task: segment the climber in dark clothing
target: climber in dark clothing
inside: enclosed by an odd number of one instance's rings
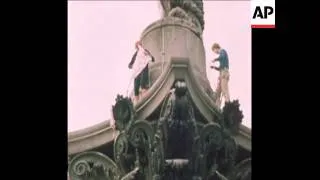
[[[149,71],[148,64],[150,60],[153,62],[155,61],[154,58],[148,50],[143,48],[141,42],[139,41],[137,42],[136,43],[136,51],[133,56],[128,66],[130,70],[131,69],[133,68],[134,72],[134,92],[135,100],[136,102],[139,98],[139,91],[141,87],[141,96],[149,87]]]

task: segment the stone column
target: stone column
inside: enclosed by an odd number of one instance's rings
[[[168,16],[149,25],[142,33],[141,38],[143,45],[152,53],[155,58],[155,62],[149,64],[150,80],[152,85],[166,68],[170,65],[169,63],[172,57],[180,57],[189,59],[189,67],[193,74],[195,79],[199,82],[206,92],[210,95],[214,94],[213,93],[208,80],[206,70],[206,62],[205,51],[202,38],[202,29],[198,27],[190,21],[176,17],[172,17]]]

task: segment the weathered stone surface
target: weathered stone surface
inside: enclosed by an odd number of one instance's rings
[[[155,58],[155,63],[149,63],[150,72],[150,76],[151,84],[154,84],[161,74],[171,65],[170,63],[172,58],[189,59],[188,65],[190,69],[194,72],[194,77],[208,93],[212,95],[213,91],[208,80],[206,71],[206,67],[205,50],[201,36],[199,35],[199,31],[191,26],[187,21],[182,20],[178,18],[167,17],[161,20],[155,22],[148,26],[144,31],[141,36],[141,40],[144,46],[152,53]]]
[[[215,95],[210,86],[206,72],[205,52],[202,40],[202,32],[204,27],[203,14],[203,1],[190,0],[168,1],[161,1],[165,12],[162,19],[153,23],[144,30],[141,37],[143,45],[154,55],[157,62],[150,64],[151,87],[143,98],[134,107],[129,97],[117,96],[116,103],[113,107],[113,113],[117,134],[113,139],[113,130],[107,123],[70,135],[70,145],[69,154],[79,153],[69,161],[69,173],[72,180],[87,180],[94,179],[121,180],[135,179],[144,180],[157,179],[175,180],[184,179],[201,180],[210,179],[247,180],[251,179],[251,159],[235,165],[239,145],[251,152],[251,131],[247,131],[240,125],[243,117],[238,100],[227,104],[221,111],[212,103],[215,99]],[[83,152],[109,142],[113,142],[113,159],[98,152]],[[147,117],[161,105],[160,117],[155,118],[156,122],[147,121]],[[195,108],[199,108],[200,114],[195,114]],[[173,84],[175,88],[174,91],[170,91]],[[206,120],[200,122],[200,117]]]
[[[240,105],[238,100],[235,100],[231,102],[226,102],[224,107],[223,108],[223,124],[225,128],[229,130],[229,132],[233,134],[237,134],[239,130],[239,128],[243,118],[243,114],[241,110],[240,109]]]
[[[164,13],[164,17],[168,16],[171,17],[175,17],[183,19],[192,23],[196,26],[203,31],[204,27],[204,15],[203,4],[202,0],[160,0]]]
[[[252,169],[251,168],[251,158],[248,158],[243,160],[235,166],[235,167],[229,179],[232,180],[251,180]]]
[[[215,177],[222,179],[236,179],[247,180],[251,171],[249,164],[235,166],[235,157],[237,153],[237,144],[229,131],[224,131],[224,124],[214,123],[209,123],[204,126],[198,126],[197,124],[192,105],[185,82],[176,82],[175,90],[170,93],[169,100],[165,105],[164,111],[158,122],[158,126],[152,126],[151,122],[135,119],[133,106],[130,100],[121,96],[117,96],[117,102],[113,109],[116,125],[120,132],[114,142],[114,161],[107,157],[97,152],[87,152],[79,154],[71,160],[69,167],[69,172],[71,179],[77,179],[81,180],[88,179],[110,179],[114,180],[121,179],[169,179],[208,179]]]
[[[203,126],[198,126],[189,94],[187,84],[183,81],[176,81],[174,90],[168,93],[168,99],[163,106],[163,111],[160,116],[156,126],[154,126],[148,121],[136,119],[134,107],[130,99],[118,95],[112,112],[116,122],[116,127],[120,132],[114,142],[114,161],[108,157],[97,152],[85,152],[78,155],[71,160],[69,167],[69,173],[71,178],[80,180],[89,179],[110,179],[114,180],[123,179],[138,179],[142,180],[157,179],[177,180],[182,179],[207,179],[214,176],[226,177],[232,173],[235,166],[235,158],[237,151],[237,145],[234,139],[229,132],[224,129],[225,125],[217,123],[208,123]]]
[[[71,161],[68,169],[69,175],[70,176],[72,180],[106,180],[104,179],[111,180],[117,180],[120,178],[120,174],[119,170],[114,162],[108,157],[98,152],[84,152],[74,157]]]

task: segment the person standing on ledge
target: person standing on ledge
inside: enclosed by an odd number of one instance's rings
[[[146,91],[149,87],[149,69],[148,64],[150,61],[154,62],[154,58],[150,52],[147,49],[143,48],[141,41],[137,41],[135,45],[136,51],[133,56],[128,66],[130,68],[128,69],[133,69],[134,83],[134,102],[136,102],[139,100],[139,96],[141,97]],[[140,91],[140,87],[141,89],[141,94]]]
[[[220,56],[211,61],[214,62],[218,61],[220,65],[219,67],[213,66],[211,66],[209,67],[215,69],[220,72],[219,79],[216,91],[217,95],[216,103],[219,108],[221,104],[221,99],[223,95],[225,99],[225,102],[230,102],[229,87],[228,88],[229,76],[229,62],[228,55],[226,51],[227,50],[222,49],[218,43],[214,43],[212,47],[212,51]]]

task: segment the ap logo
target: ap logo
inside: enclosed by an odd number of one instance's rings
[[[252,28],[275,28],[275,0],[251,0],[251,16],[252,14],[251,24]]]

